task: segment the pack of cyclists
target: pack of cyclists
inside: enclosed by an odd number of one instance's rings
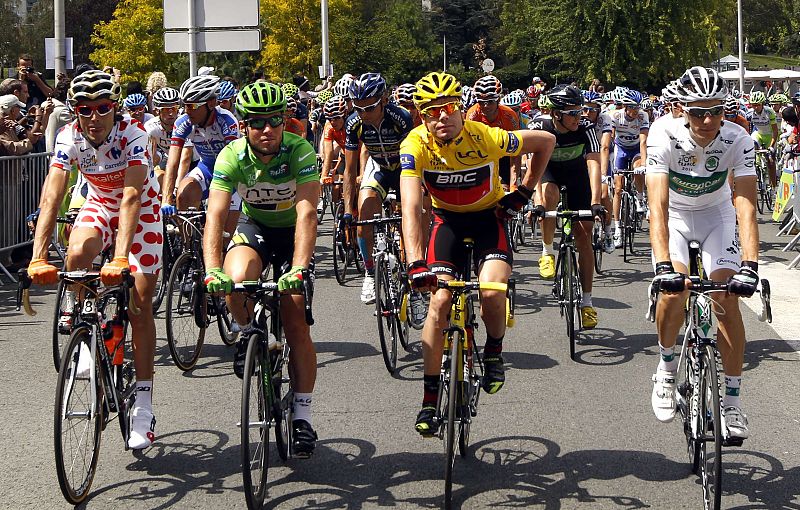
[[[99,272],[105,285],[118,282],[124,269],[135,275],[137,302],[150,303],[161,264],[162,218],[191,207],[207,210],[203,242],[208,292],[226,294],[227,305],[244,338],[254,310],[240,295],[230,293],[234,283],[257,279],[268,266],[283,293],[280,310],[287,340],[292,349],[291,368],[295,388],[293,446],[296,456],[311,457],[317,440],[311,413],[316,372],[316,353],[298,289],[315,253],[320,186],[340,182],[333,197],[344,201],[343,223],[374,218],[390,194],[399,202],[412,312],[422,323],[423,399],[413,427],[424,437],[434,433],[443,337],[450,304],[449,291],[437,288],[437,279],[456,279],[466,237],[473,238],[478,279],[507,284],[514,263],[506,220],[526,206],[543,226],[539,277],[555,278],[554,219],[543,217],[560,206],[560,187],[566,187],[570,210],[591,210],[594,221],[603,221],[608,254],[620,245],[620,171],[634,170],[637,213],[648,214],[654,274],[663,292],[656,311],[659,361],[653,380],[652,407],[658,421],[667,422],[675,417],[676,339],[684,316],[689,240],[701,242],[704,268],[713,280],[728,281],[728,293],[718,299],[727,312],[720,316],[719,344],[724,370],[724,423],[729,435],[743,439],[750,435],[740,399],[745,333],[737,297],[753,295],[758,283],[758,232],[755,209],[754,146],[774,150],[781,138],[797,144],[797,116],[780,112],[800,106],[800,98],[754,92],[747,98],[736,97],[714,70],[693,66],[655,97],[622,87],[603,94],[566,85],[506,91],[498,78],[490,74],[465,87],[451,74],[434,72],[392,90],[380,73],[347,74],[307,105],[295,85],[257,81],[240,88],[213,75],[192,76],[177,89],[165,87],[152,94],[152,116],[146,98],[135,93],[122,100],[120,87],[108,73],[89,70],[72,79],[68,98],[77,119],[59,132],[42,201],[29,274],[36,284],[55,284],[58,269],[47,261],[49,241],[71,174],[79,173],[85,197],[70,237],[67,269],[91,268],[92,259],[105,248],[114,254]],[[130,317],[138,387],[129,448],[148,448],[156,438],[152,400],[155,324],[151,308],[142,305],[142,315]],[[483,290],[480,302],[486,337],[482,350],[484,392],[494,394],[504,386],[505,293]],[[598,326],[598,314],[592,302],[592,220],[577,221],[575,232],[581,286],[580,321],[585,330]],[[372,226],[359,224],[357,243],[365,268],[360,298],[367,305],[376,300]],[[233,371],[242,378],[246,345],[240,339],[234,358]],[[775,159],[770,158],[770,180],[775,183]]]

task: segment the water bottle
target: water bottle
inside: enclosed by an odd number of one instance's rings
[[[122,322],[116,317],[114,317],[101,326],[101,328],[106,348],[110,356],[113,356],[112,365],[122,365],[124,360],[124,329]],[[120,344],[118,348],[116,346]]]
[[[385,236],[381,235],[377,239],[376,247],[377,245],[377,251],[382,252],[386,250],[387,246]]]

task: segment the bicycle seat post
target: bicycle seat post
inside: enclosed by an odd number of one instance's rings
[[[698,259],[700,255],[700,244],[697,240],[693,240],[689,242],[689,257],[690,265],[689,276],[700,277],[698,263]]]

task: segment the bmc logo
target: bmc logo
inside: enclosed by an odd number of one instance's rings
[[[473,184],[477,182],[477,171],[473,171],[466,173],[457,173],[449,174],[443,173],[436,176],[436,185],[444,185]]]

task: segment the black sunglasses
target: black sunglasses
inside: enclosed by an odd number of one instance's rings
[[[693,117],[701,119],[707,116],[715,116],[722,115],[724,111],[724,105],[716,105],[718,106],[706,107],[685,107],[684,109],[687,113]]]
[[[572,117],[576,117],[580,116],[583,112],[582,108],[577,110],[562,110],[559,112],[563,115],[566,115]]]
[[[277,115],[269,117],[259,117],[247,119],[244,121],[247,126],[257,130],[261,130],[265,128],[267,124],[271,127],[275,128],[285,123],[282,115]]]

